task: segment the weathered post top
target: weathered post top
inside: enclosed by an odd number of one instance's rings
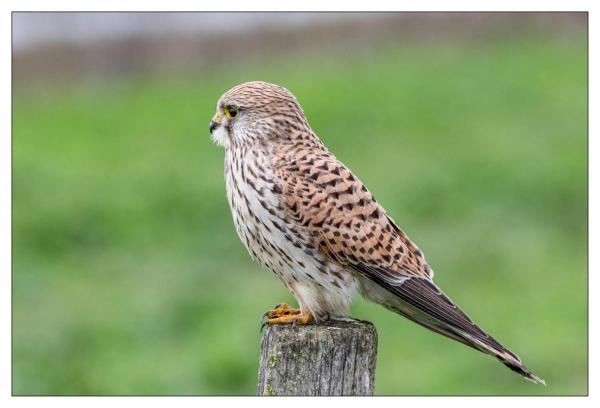
[[[370,322],[354,320],[338,321],[334,320],[306,326],[276,325],[268,328],[263,337],[259,373],[258,395],[315,396],[354,395],[373,395],[377,345],[377,333],[374,326]]]

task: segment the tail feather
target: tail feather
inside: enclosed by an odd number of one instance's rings
[[[546,387],[546,384],[544,380],[533,373],[520,363],[516,363],[508,361],[505,361],[499,358],[500,361],[510,369],[520,375],[524,378],[537,384],[542,384]]]
[[[494,340],[494,342],[500,346],[499,348],[493,347],[478,340],[472,338],[467,334],[462,335],[467,341],[471,341],[473,347],[483,352],[496,358],[507,367],[524,378],[537,384],[541,384],[546,385],[545,381],[536,375],[523,365],[520,358],[515,354]]]
[[[510,369],[526,379],[536,383],[545,385],[545,381],[533,373],[522,364],[520,358],[480,328],[449,298],[431,281],[420,278],[410,278],[398,285],[391,285],[383,280],[371,275],[368,280],[362,280],[364,294],[373,300],[419,324],[429,329],[496,358]]]
[[[511,370],[524,378],[537,384],[541,384],[546,385],[545,381],[536,375],[523,365],[520,358],[517,355],[501,345],[497,341],[493,341],[500,347],[493,347],[478,340],[459,330],[452,328],[441,326],[430,321],[430,320],[421,318],[418,314],[410,313],[392,306],[392,310],[406,317],[416,323],[430,330],[468,346],[495,358]]]

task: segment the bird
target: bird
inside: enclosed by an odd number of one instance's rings
[[[421,251],[408,237],[367,188],[351,170],[334,156],[311,128],[300,104],[295,96],[283,86],[260,81],[251,81],[234,86],[218,99],[215,114],[209,122],[209,130],[213,141],[225,149],[224,174],[228,201],[237,233],[252,258],[279,278],[298,302],[298,309],[283,303],[265,313],[268,325],[285,324],[304,325],[349,316],[349,308],[358,294],[426,328],[493,357],[523,377],[535,383],[546,383],[523,365],[520,358],[479,327],[433,281],[434,274]]]

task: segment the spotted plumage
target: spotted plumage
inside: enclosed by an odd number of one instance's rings
[[[312,130],[296,98],[283,87],[262,82],[250,82],[236,86],[221,96],[217,104],[217,112],[210,125],[213,140],[225,148],[225,175],[228,199],[237,233],[253,258],[280,278],[297,300],[300,307],[295,318],[273,313],[271,322],[280,323],[317,321],[334,316],[346,316],[354,296],[358,293],[434,331],[495,357],[516,372],[535,382],[544,382],[522,365],[520,359],[477,326],[466,314],[433,283],[433,273],[420,250],[404,233],[361,181],[329,151]]]

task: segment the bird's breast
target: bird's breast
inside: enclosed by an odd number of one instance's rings
[[[277,179],[266,154],[256,150],[230,151],[226,156],[225,173],[228,199],[237,233],[254,259],[281,276],[286,270],[298,268],[308,254],[304,252],[307,244],[303,238],[290,224],[280,205],[281,194]],[[295,247],[298,251],[290,249]]]

